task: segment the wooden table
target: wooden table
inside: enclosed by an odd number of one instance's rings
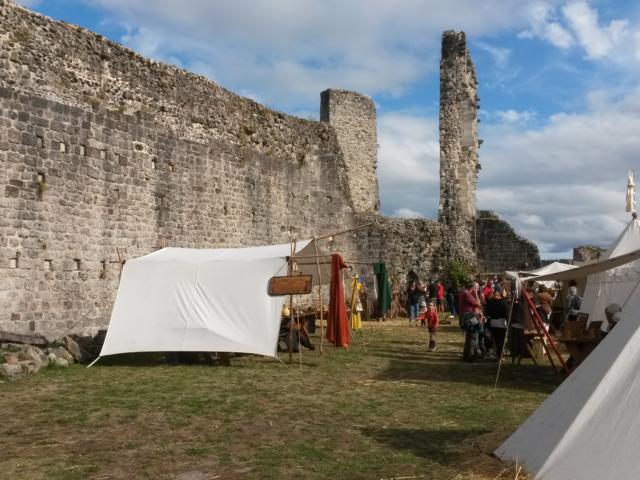
[[[305,327],[309,334],[314,334],[316,329],[316,316],[315,312],[307,312],[299,314],[300,323]],[[291,317],[289,316],[282,315],[282,321],[289,321]],[[294,314],[294,321],[298,321],[298,314]]]
[[[586,337],[580,338],[567,338],[559,337],[557,340],[563,344],[571,357],[571,370],[575,369],[595,348],[598,344],[600,340],[596,338],[590,338]]]

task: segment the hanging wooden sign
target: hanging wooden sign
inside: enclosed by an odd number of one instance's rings
[[[292,276],[275,276],[270,279],[268,287],[268,295],[273,296],[293,295],[302,294],[307,294],[311,293],[312,283],[312,275],[296,275]]]

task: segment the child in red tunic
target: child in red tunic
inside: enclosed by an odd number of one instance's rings
[[[426,301],[423,300],[420,304],[420,308],[418,317],[416,319],[416,325],[419,320],[420,322],[422,327],[426,327],[426,323],[427,305]]]
[[[439,323],[439,316],[434,303],[430,301],[426,314],[426,318],[427,326],[429,333],[429,343],[428,347],[430,351],[434,351],[437,347],[436,340],[437,330]]]

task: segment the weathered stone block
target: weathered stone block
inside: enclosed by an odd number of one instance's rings
[[[12,197],[16,198],[16,197],[20,196],[20,189],[17,187],[12,186],[14,185],[8,185],[4,187],[4,193],[5,197]]]
[[[22,366],[19,364],[21,363],[11,364],[4,363],[0,365],[0,377],[9,380],[15,380],[22,376],[23,372]]]
[[[64,347],[70,354],[75,362],[84,362],[88,361],[92,358],[90,353],[88,352],[81,346],[70,336],[64,336],[61,341]]]
[[[35,374],[39,372],[41,368],[42,365],[30,360],[24,360],[19,362],[19,366],[20,366],[23,374]]]

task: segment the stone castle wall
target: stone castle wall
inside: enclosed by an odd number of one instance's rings
[[[344,156],[348,187],[355,211],[360,212],[377,212],[379,208],[379,194],[377,172],[377,147],[376,112],[374,103],[369,97],[342,90],[330,89],[321,93],[321,100],[320,119],[334,127]]]
[[[55,22],[4,2],[0,10],[0,262],[3,278],[0,294],[0,329],[54,334],[72,326],[82,314],[89,313],[78,328],[89,330],[106,325],[114,297],[107,297],[117,285],[121,260],[143,255],[163,246],[216,247],[288,242],[291,237],[304,238],[353,226],[352,208],[343,157],[334,128],[323,122],[310,122],[266,109],[250,100],[238,97],[201,77],[146,60],[86,30]],[[346,251],[354,251],[349,237],[339,244]]]
[[[379,203],[376,164],[375,108],[371,99],[353,92],[329,89],[321,95],[321,122],[302,120],[270,109],[236,95],[198,75],[149,60],[84,29],[51,20],[0,0],[0,275],[0,329],[21,332],[35,331],[54,337],[70,328],[81,333],[107,326],[122,261],[149,253],[164,246],[213,248],[278,243],[370,224],[366,229],[337,237],[333,247],[350,259],[384,260],[401,279],[410,269],[426,278],[440,271],[450,258],[469,258],[473,249],[466,216],[443,215],[443,222],[384,218],[377,213]]]
[[[298,238],[311,236],[314,232],[351,226],[351,208],[341,187],[335,153],[328,144],[309,151],[302,164],[287,158],[269,157],[260,152],[215,140],[204,143],[176,138],[169,129],[161,129],[154,121],[108,112],[95,113],[1,87],[0,92],[0,162],[2,169],[0,207],[0,265],[3,270],[0,328],[15,331],[28,329],[48,333],[66,328],[77,313],[95,309],[83,326],[104,325],[112,303],[99,301],[117,285],[120,260],[145,254],[163,246],[204,247],[253,245],[288,241],[291,233]]]
[[[508,270],[531,270],[541,266],[538,248],[534,243],[517,235],[511,226],[497,216],[493,211],[478,211],[475,236],[478,259],[477,268],[479,272],[490,273],[499,273]]]

